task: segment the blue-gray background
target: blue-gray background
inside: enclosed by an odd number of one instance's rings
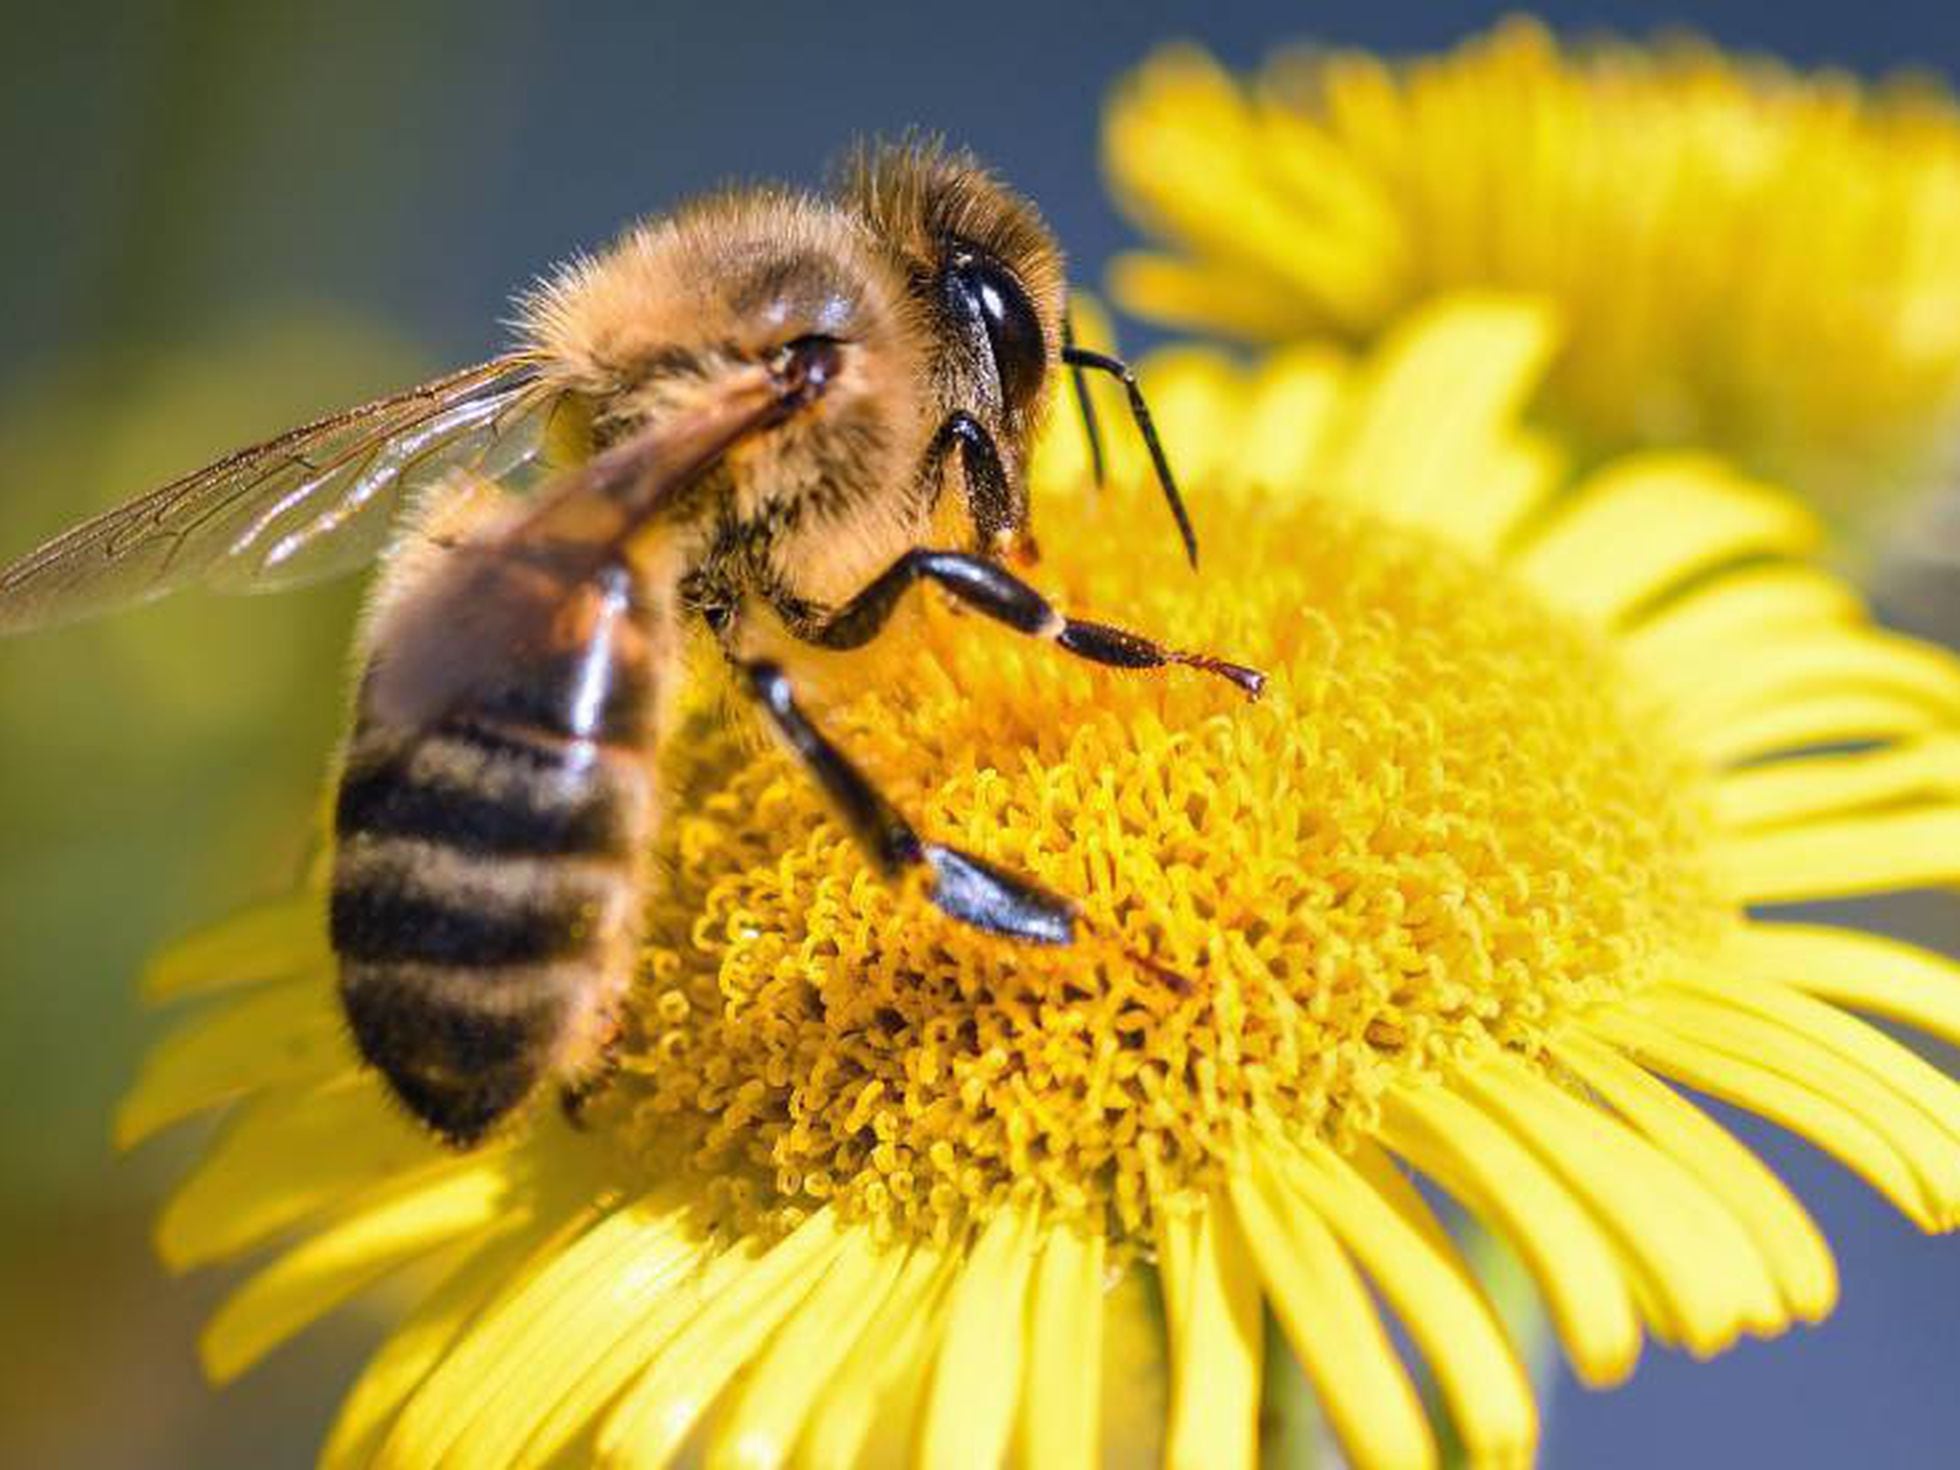
[[[0,546],[11,550],[111,498],[305,413],[491,349],[510,288],[630,216],[732,175],[811,179],[850,134],[925,124],[973,146],[1039,199],[1087,277],[1129,237],[1096,179],[1097,107],[1110,81],[1160,40],[1191,35],[1237,64],[1302,34],[1400,51],[1442,46],[1491,21],[1494,7],[1441,4],[1066,5],[1058,3],[546,4],[539,0],[288,6],[232,0],[18,2],[0,32]],[[185,1143],[113,1157],[106,1122],[152,1023],[134,1013],[127,979],[159,937],[286,879],[332,729],[349,594],[334,590],[249,607],[178,606],[0,651],[0,1465],[211,1466],[302,1464],[370,1335],[358,1322],[329,1324],[221,1396],[196,1383],[190,1346],[219,1281],[168,1282],[147,1254],[147,1218]],[[1839,1251],[1845,1303],[1828,1325],[1703,1364],[1651,1351],[1632,1387],[1606,1396],[1558,1386],[1544,1458],[1552,1466],[1946,1464],[1960,1444],[1953,1320],[1960,1303],[1960,1242],[1926,1241],[1808,1149],[1750,1130],[1815,1211]],[[1726,44],[1862,70],[1960,70],[1960,11],[1923,1],[1807,4],[1549,5],[1539,11],[1569,30],[1689,24]],[[1913,915],[1921,932],[1960,932],[1943,905]]]

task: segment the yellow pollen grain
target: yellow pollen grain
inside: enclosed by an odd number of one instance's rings
[[[816,671],[824,724],[922,829],[1075,897],[1103,942],[1049,950],[977,935],[939,917],[916,889],[882,883],[790,760],[704,718],[675,747],[673,817],[662,840],[667,867],[620,1047],[621,1079],[596,1117],[652,1168],[699,1170],[716,1210],[738,1228],[782,1228],[823,1201],[885,1233],[948,1240],[1015,1200],[1107,1229],[1118,1243],[1150,1239],[1153,1199],[1211,1181],[1251,1128],[1273,1125],[1338,1141],[1371,1123],[1384,1089],[1482,1047],[1534,1048],[1557,1020],[1650,981],[1668,957],[1704,946],[1727,911],[1703,851],[1709,822],[1699,775],[1663,741],[1604,640],[1549,613],[1496,569],[1438,543],[1314,501],[1257,511],[1257,538],[1213,537],[1202,577],[1182,569],[1173,548],[1117,546],[1118,510],[1087,508],[1073,537],[1045,536],[1041,583],[1079,608],[1261,666],[1271,681],[1257,705],[1201,674],[1106,672],[937,604],[901,621],[876,657]],[[1127,949],[1189,978],[1187,991],[1125,957]]]

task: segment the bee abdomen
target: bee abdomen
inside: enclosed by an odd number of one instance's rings
[[[373,962],[347,961],[341,969],[341,997],[361,1054],[383,1069],[395,1093],[417,1115],[453,1144],[470,1145],[529,1093],[553,1064],[568,1021],[591,980],[576,967],[513,967],[500,971],[463,972],[406,961]]]
[[[637,889],[636,857],[650,840],[651,783],[643,762],[628,753],[521,729],[449,725],[406,743],[375,729],[357,732],[340,792],[330,924],[344,1007],[362,1056],[383,1073],[402,1102],[451,1143],[472,1144],[549,1075],[563,1075],[630,967]]]

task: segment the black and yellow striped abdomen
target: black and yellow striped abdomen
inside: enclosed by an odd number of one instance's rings
[[[396,655],[382,631],[366,680],[339,790],[330,924],[344,1005],[358,1048],[411,1110],[454,1145],[472,1144],[548,1077],[571,1080],[595,1064],[611,1029],[611,1011],[630,974],[654,810],[651,768],[661,627],[622,566],[573,589],[550,630],[468,684],[423,724],[402,721],[373,693],[380,661]]]

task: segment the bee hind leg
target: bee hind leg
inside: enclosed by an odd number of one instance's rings
[[[1074,903],[964,851],[924,839],[844,755],[816,728],[796,702],[786,673],[772,661],[741,661],[737,666],[775,731],[825,791],[857,839],[888,879],[918,872],[930,875],[929,898],[945,914],[976,929],[1034,943],[1062,945],[1076,941],[1080,919]]]

